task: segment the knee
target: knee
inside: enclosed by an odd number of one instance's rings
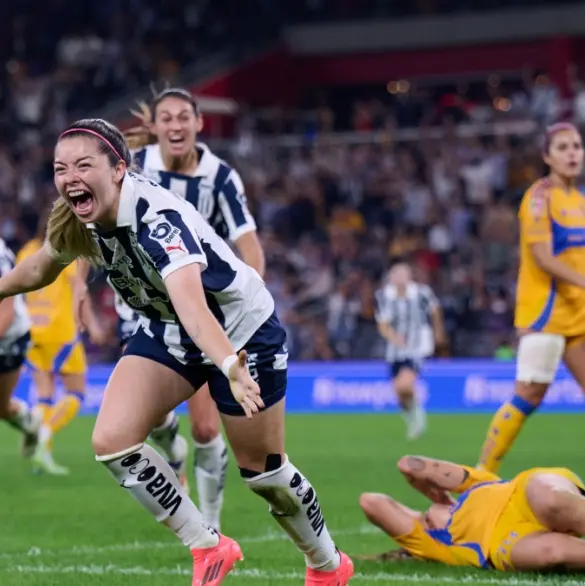
[[[543,543],[539,546],[536,558],[542,566],[542,568],[555,568],[561,566],[565,563],[565,550],[558,543]]]
[[[561,492],[548,486],[544,486],[539,497],[541,510],[543,515],[546,519],[558,519],[562,513],[564,508],[564,504]]]
[[[134,438],[125,433],[121,433],[113,428],[95,427],[92,436],[92,448],[96,456],[107,456],[121,452],[146,440],[144,438]]]
[[[529,403],[533,406],[539,406],[541,403],[545,395],[549,385],[544,383],[524,382],[518,382],[516,386],[516,395]]]
[[[219,427],[215,421],[195,421],[197,420],[191,422],[191,433],[194,441],[200,444],[207,444],[216,438],[219,433]]]

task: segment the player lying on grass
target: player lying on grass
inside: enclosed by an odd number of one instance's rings
[[[585,542],[577,537],[585,535],[585,488],[580,478],[567,468],[537,468],[524,471],[511,480],[503,480],[493,474],[449,462],[414,456],[405,456],[398,461],[398,468],[412,486],[434,503],[424,512],[415,511],[383,494],[365,493],[360,497],[360,505],[370,522],[379,527],[399,544],[402,550],[393,554],[383,554],[377,559],[395,559],[409,555],[415,558],[440,562],[452,566],[467,566],[512,571],[565,569],[576,571],[585,569]],[[450,493],[459,494],[456,501]]]

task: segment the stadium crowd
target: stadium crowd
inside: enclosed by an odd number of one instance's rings
[[[228,144],[210,144],[241,172],[268,257],[267,279],[290,334],[290,350],[294,359],[365,358],[382,356],[383,345],[374,325],[374,292],[392,260],[405,258],[414,265],[417,278],[432,285],[442,302],[450,342],[446,351],[454,355],[490,355],[511,345],[516,261],[516,206],[521,193],[542,171],[535,129],[560,117],[571,116],[578,124],[585,121],[585,89],[575,76],[575,96],[567,108],[546,76],[541,74],[511,81],[491,76],[472,87],[466,84],[430,89],[402,80],[390,83],[383,96],[353,95],[343,110],[330,95],[320,92],[305,110],[246,112],[239,117],[235,139]],[[205,2],[175,11],[155,0],[122,3],[111,0],[73,7],[54,0],[48,3],[26,2],[27,9],[5,5],[4,34],[0,43],[6,66],[0,81],[0,235],[17,251],[35,232],[39,213],[54,196],[50,148],[57,132],[79,111],[89,114],[109,99],[158,78],[169,78],[199,52],[211,52],[232,37],[230,18],[214,29],[216,11],[235,2]],[[112,293],[97,280],[93,289],[106,323],[115,324]],[[283,16],[268,3],[257,0],[268,23]],[[328,2],[300,3],[298,20],[308,17],[311,8]],[[135,38],[119,42],[131,20]],[[50,18],[40,19],[40,8],[52,10]],[[332,131],[352,131],[342,136]]]

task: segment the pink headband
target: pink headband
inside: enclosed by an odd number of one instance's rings
[[[574,131],[578,133],[577,129],[572,123],[568,122],[560,122],[552,125],[547,128],[545,132],[543,143],[543,152],[546,153],[548,152],[552,139],[557,133],[565,131]]]
[[[93,130],[82,128],[70,128],[62,133],[59,137],[59,140],[68,134],[75,132],[81,132],[90,134],[96,137],[105,143],[118,158],[119,160],[123,160],[123,159],[118,152],[114,147],[111,142],[99,133]]]

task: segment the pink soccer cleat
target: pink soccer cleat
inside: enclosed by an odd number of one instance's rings
[[[233,539],[220,535],[219,543],[214,547],[191,550],[194,561],[194,565],[192,586],[218,586],[233,568],[237,561],[242,561],[244,558],[240,547]]]
[[[340,564],[336,570],[327,572],[319,571],[311,568],[307,568],[305,583],[305,586],[346,586],[349,582],[354,573],[354,568],[352,560],[347,555],[340,551]]]

